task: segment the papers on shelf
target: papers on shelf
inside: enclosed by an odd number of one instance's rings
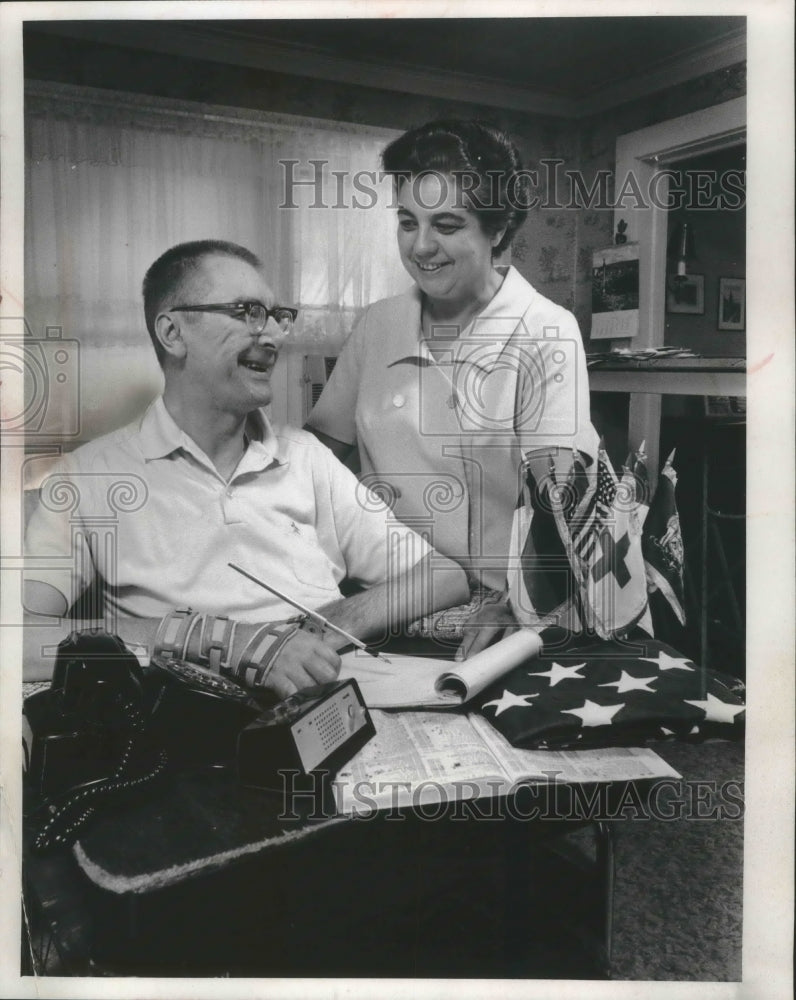
[[[592,367],[604,362],[629,361],[646,361],[665,358],[698,358],[702,356],[687,348],[672,346],[663,346],[661,347],[652,347],[635,350],[619,348],[607,352],[591,353],[587,354],[587,367]]]

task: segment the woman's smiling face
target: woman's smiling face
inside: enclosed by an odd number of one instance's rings
[[[428,298],[463,307],[480,297],[491,280],[493,268],[492,257],[493,249],[503,236],[502,230],[491,237],[484,232],[477,215],[465,207],[460,191],[452,177],[433,173],[402,180],[398,192],[398,243],[402,261],[407,271]]]

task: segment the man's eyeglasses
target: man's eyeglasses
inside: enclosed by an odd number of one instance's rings
[[[269,318],[273,318],[284,332],[290,332],[298,314],[298,310],[292,307],[276,306],[269,308],[259,302],[253,301],[230,303],[194,305],[187,305],[171,307],[170,311],[220,312],[235,317],[245,317],[249,332],[254,335],[260,334],[265,328]]]

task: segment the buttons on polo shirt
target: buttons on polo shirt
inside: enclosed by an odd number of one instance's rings
[[[405,405],[406,401],[405,397],[399,393],[395,393],[392,398],[393,405],[397,408],[401,408]]]
[[[237,490],[232,486],[226,486],[220,494],[221,505],[224,522],[228,524],[241,523],[245,521],[245,511],[241,505]]]

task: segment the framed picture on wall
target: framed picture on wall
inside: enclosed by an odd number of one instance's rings
[[[719,281],[718,314],[718,330],[729,331],[743,331],[745,327],[745,279],[741,278],[721,277]]]
[[[637,243],[627,243],[594,250],[592,270],[592,321],[590,335],[591,339],[632,338],[638,334],[639,298],[639,247]]]
[[[668,313],[704,315],[704,275],[691,274],[684,277],[677,277],[671,276],[667,278],[667,289],[666,300]]]

